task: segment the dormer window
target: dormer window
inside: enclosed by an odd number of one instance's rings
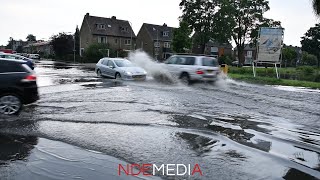
[[[99,30],[103,29],[106,29],[106,25],[104,24],[97,24],[97,29],[101,29]]]
[[[169,35],[169,31],[164,31],[163,33],[163,37],[168,37]]]

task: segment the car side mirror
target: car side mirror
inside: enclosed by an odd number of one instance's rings
[[[109,66],[109,68],[114,69],[116,67],[112,66]]]

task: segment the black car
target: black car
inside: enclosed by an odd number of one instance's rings
[[[23,104],[29,104],[34,102],[39,99],[38,93],[38,89],[35,75],[28,65],[27,66],[26,61],[19,60],[5,59],[0,59],[0,114],[4,114],[9,115],[18,114],[22,108]]]

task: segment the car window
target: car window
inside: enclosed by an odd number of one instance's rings
[[[126,60],[116,60],[114,61],[117,66],[120,67],[133,67],[134,66],[130,61]]]
[[[104,65],[107,66],[108,60],[102,60],[102,63],[100,63]]]
[[[204,57],[206,58],[202,58],[202,65],[205,66],[217,67],[218,65],[218,63],[216,59],[208,57]]]
[[[26,70],[20,65],[22,64],[15,64],[11,63],[1,62],[0,65],[0,73],[16,72],[26,72]]]
[[[110,60],[108,60],[107,65],[107,66],[111,67],[115,67],[114,63]]]
[[[168,64],[176,64],[177,58],[178,57],[172,57],[165,63]]]
[[[176,64],[185,65],[194,65],[195,63],[195,57],[187,57],[181,56],[180,58],[179,56]]]

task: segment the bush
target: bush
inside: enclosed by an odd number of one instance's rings
[[[111,57],[115,56],[115,52],[110,49],[108,44],[96,43],[95,44],[91,44],[86,50],[84,53],[84,62],[87,63],[97,63],[101,58],[106,57],[108,56],[108,49],[109,51],[109,55]]]

